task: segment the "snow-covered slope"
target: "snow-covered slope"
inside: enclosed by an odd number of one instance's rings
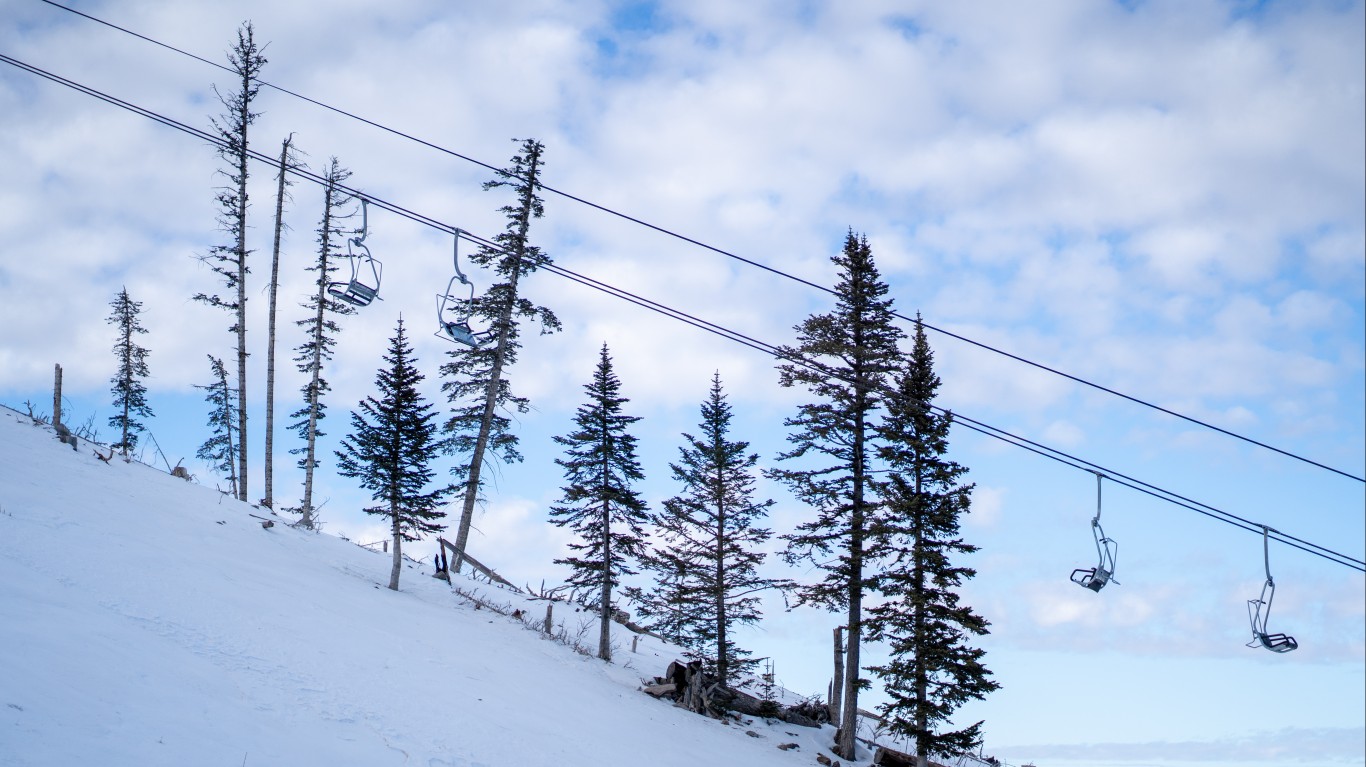
[[[611,665],[581,656],[501,615],[477,609],[422,567],[405,569],[399,593],[386,589],[390,558],[337,538],[277,526],[264,530],[248,506],[138,463],[100,462],[86,443],[76,453],[21,415],[0,408],[0,765],[225,765],[403,765],[479,767],[608,767],[612,765],[784,767],[813,764],[833,732],[757,722],[736,727],[685,712],[636,691],[642,677],[661,673],[674,653],[647,636],[633,655],[624,629],[617,662]],[[586,618],[559,604],[556,618],[572,630]],[[504,603],[517,597],[468,582]],[[784,751],[775,746],[791,741],[801,748]],[[527,606],[543,616],[544,603]]]

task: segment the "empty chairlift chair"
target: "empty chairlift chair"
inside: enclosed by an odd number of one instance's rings
[[[345,302],[358,307],[367,306],[378,297],[382,271],[382,264],[372,256],[364,242],[368,233],[368,220],[366,199],[361,198],[363,220],[362,227],[348,240],[347,245],[351,271],[350,279],[345,282],[331,282],[328,287],[329,294]]]
[[[1075,568],[1070,576],[1071,581],[1094,592],[1098,592],[1106,585],[1111,582],[1118,584],[1118,580],[1114,580],[1117,545],[1114,540],[1106,537],[1100,524],[1101,508],[1101,484],[1104,476],[1096,472],[1097,484],[1097,512],[1091,523],[1098,553],[1099,562],[1095,568]]]
[[[1269,569],[1269,528],[1263,524],[1264,546],[1264,561],[1266,577],[1260,597],[1247,602],[1253,638],[1248,647],[1261,647],[1277,653],[1284,653],[1298,649],[1298,644],[1294,637],[1281,633],[1271,633],[1266,630],[1275,590],[1275,585]]]
[[[436,336],[471,347],[478,347],[489,331],[475,332],[469,326],[474,295],[474,284],[460,271],[458,252],[458,244],[463,231],[458,229],[455,231],[453,256],[455,276],[451,278],[444,293],[437,296],[438,329]],[[468,296],[455,296],[457,283],[468,288]]]

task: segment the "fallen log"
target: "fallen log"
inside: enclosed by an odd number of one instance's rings
[[[785,707],[724,685],[704,672],[701,661],[684,662],[675,660],[668,667],[664,675],[654,679],[653,683],[642,686],[642,690],[653,697],[673,699],[676,706],[714,718],[723,718],[730,714],[739,714],[755,717],[770,718],[805,727],[820,727],[821,721],[810,715],[811,707],[804,702],[792,707]]]
[[[883,745],[877,745],[875,751],[874,758],[872,764],[876,767],[918,767],[917,756],[899,751]],[[932,760],[927,760],[928,767],[944,767],[943,765]]]
[[[916,757],[884,746],[878,746],[872,763],[878,767],[917,767]]]

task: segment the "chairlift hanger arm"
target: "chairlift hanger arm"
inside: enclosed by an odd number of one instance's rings
[[[353,236],[348,239],[348,244],[354,243],[356,246],[365,247],[364,243],[368,235],[368,199],[360,195],[356,195],[359,199],[361,204],[362,224],[360,228],[352,232]]]
[[[1248,601],[1249,616],[1253,639],[1247,646],[1255,648],[1259,646],[1274,652],[1283,653],[1298,649],[1299,645],[1294,637],[1281,633],[1269,633],[1267,628],[1276,588],[1269,566],[1269,539],[1272,529],[1263,524],[1262,528],[1264,543],[1264,563],[1266,578],[1259,598]]]

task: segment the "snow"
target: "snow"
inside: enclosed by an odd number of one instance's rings
[[[475,606],[419,564],[405,567],[398,593],[386,588],[391,558],[339,538],[278,525],[266,530],[248,514],[265,512],[142,464],[98,460],[87,442],[76,452],[21,414],[0,408],[0,765],[421,765],[425,767],[745,765],[749,767],[808,765],[831,744],[833,732],[759,720],[732,726],[683,711],[638,691],[642,677],[660,675],[677,651],[646,635],[632,654],[630,631],[616,626],[616,661],[609,665],[542,637],[513,619]],[[455,575],[455,584],[543,618],[546,604]],[[594,617],[560,603],[554,618],[571,631]],[[775,747],[791,741],[801,746],[788,752]]]

